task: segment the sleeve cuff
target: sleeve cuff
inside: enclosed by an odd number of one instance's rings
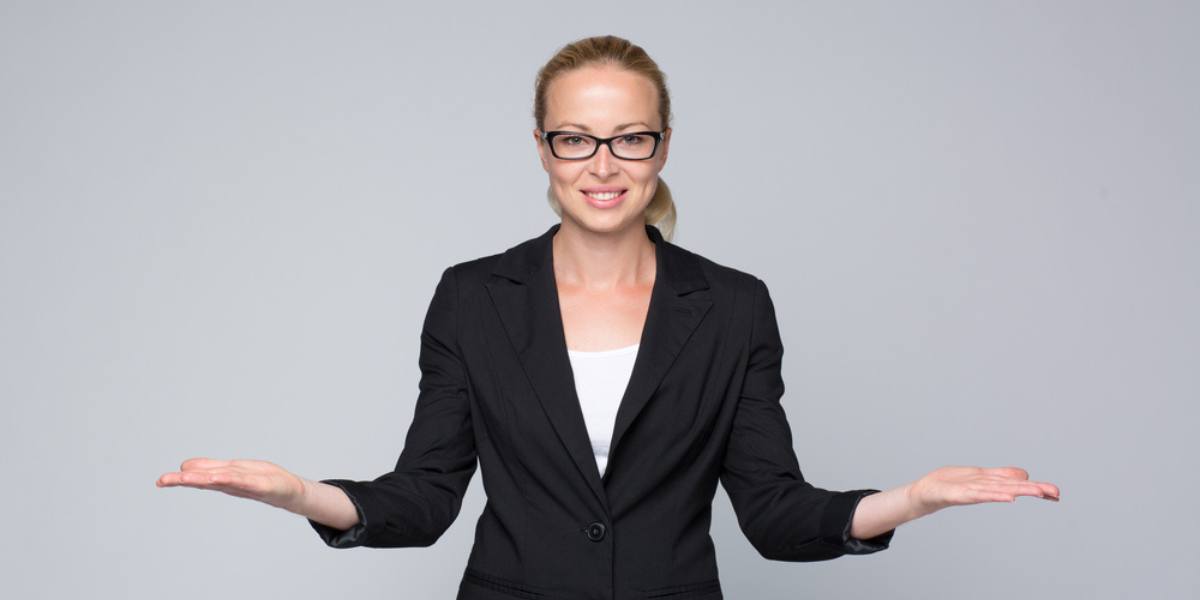
[[[876,489],[860,489],[836,493],[823,512],[821,523],[821,539],[827,544],[835,547],[847,554],[868,554],[887,549],[895,532],[894,528],[871,538],[864,539],[852,538],[850,533],[854,512],[860,500],[867,495],[881,492]]]
[[[365,545],[376,525],[368,515],[368,511],[363,509],[368,499],[369,491],[364,488],[360,482],[344,479],[325,479],[319,481],[338,487],[343,490],[354,505],[360,521],[349,529],[341,530],[307,519],[309,523],[327,545],[334,548],[347,548]]]

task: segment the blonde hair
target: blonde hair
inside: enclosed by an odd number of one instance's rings
[[[658,92],[658,111],[664,130],[671,125],[670,99],[665,80],[665,75],[641,47],[617,36],[606,35],[579,39],[562,47],[538,72],[535,84],[534,115],[536,126],[544,132],[547,101],[546,92],[551,82],[559,76],[572,70],[591,65],[612,65],[646,77],[653,83]],[[675,204],[669,188],[660,176],[656,183],[655,193],[643,213],[646,223],[657,227],[665,239],[672,240],[677,214]],[[547,199],[554,212],[561,218],[562,208],[551,187],[547,192]]]

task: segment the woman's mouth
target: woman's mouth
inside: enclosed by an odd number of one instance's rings
[[[611,208],[621,203],[627,195],[628,190],[624,189],[619,191],[593,192],[581,191],[589,204],[597,208]]]

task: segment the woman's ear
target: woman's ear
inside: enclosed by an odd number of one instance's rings
[[[663,133],[663,138],[660,144],[661,146],[659,150],[661,152],[660,161],[660,168],[665,165],[669,151],[669,142],[674,129],[667,127]]]

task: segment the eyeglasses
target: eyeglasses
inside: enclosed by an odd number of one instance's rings
[[[547,141],[554,157],[564,160],[586,160],[595,155],[601,145],[607,145],[610,151],[615,157],[626,160],[646,160],[653,157],[663,136],[663,132],[649,131],[626,133],[607,138],[601,138],[583,133],[571,131],[550,131],[541,133],[541,138]]]

